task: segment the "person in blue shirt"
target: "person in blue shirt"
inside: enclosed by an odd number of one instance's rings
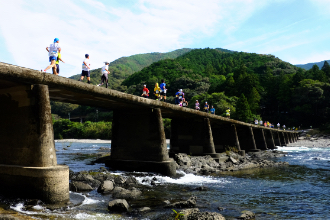
[[[215,114],[215,110],[213,106],[212,107],[210,110],[210,113],[213,114]]]
[[[160,102],[164,97],[164,102],[166,102],[166,89],[167,91],[166,86],[166,84],[164,79],[161,80],[160,89]]]
[[[179,96],[179,90],[180,92],[179,88],[178,90],[175,94],[175,104],[179,104],[180,103]]]

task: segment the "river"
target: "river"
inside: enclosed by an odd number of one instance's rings
[[[17,211],[38,219],[156,219],[168,215],[173,211],[163,208],[163,200],[172,200],[186,199],[193,195],[197,196],[198,208],[202,211],[219,212],[228,219],[234,219],[239,216],[244,209],[256,213],[256,219],[329,219],[330,213],[330,147],[316,147],[312,148],[300,146],[292,146],[290,147],[279,147],[279,150],[289,153],[284,157],[275,159],[277,160],[289,162],[290,166],[284,167],[248,170],[207,177],[181,173],[181,177],[176,179],[155,175],[141,177],[140,173],[136,173],[137,178],[141,183],[143,179],[157,177],[156,186],[150,187],[151,189],[143,193],[142,199],[129,203],[133,209],[145,206],[151,207],[152,211],[142,215],[127,214],[123,215],[111,214],[107,213],[107,205],[112,196],[103,196],[94,191],[87,193],[71,193],[72,199],[76,196],[85,198],[81,205],[59,210],[50,210],[40,205],[36,206],[31,210],[27,211],[23,209],[23,204],[22,200],[9,201],[2,198],[2,203],[10,204],[10,208]],[[98,153],[100,148],[110,148],[112,144],[87,143],[56,143],[58,164],[67,164],[74,172],[85,170],[99,169],[103,164],[87,165],[93,158],[82,154]],[[194,190],[200,186],[207,187],[207,191]],[[125,176],[126,172],[116,172],[116,174]],[[217,207],[223,207],[224,211],[219,211]],[[83,153],[78,155],[75,153]]]

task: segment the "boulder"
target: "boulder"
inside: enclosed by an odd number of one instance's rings
[[[120,176],[115,176],[114,179],[115,184],[120,185],[124,184],[126,180],[124,177]]]
[[[174,158],[178,165],[183,166],[185,166],[190,167],[191,165],[191,161],[188,155],[187,154],[179,153],[180,154],[176,154]]]
[[[72,181],[74,182],[71,182],[69,186],[70,190],[74,192],[85,191],[90,191],[94,189],[88,184],[83,182],[76,181]]]
[[[136,178],[132,176],[130,176],[126,179],[125,184],[129,186],[136,185],[138,184],[138,182]]]
[[[198,197],[193,196],[191,197],[187,200],[185,201],[181,201],[166,205],[165,207],[168,208],[191,208],[196,206],[197,198]]]
[[[149,207],[141,207],[143,208],[139,208],[138,211],[138,212],[142,213],[143,212],[147,212],[151,210]]]
[[[141,195],[142,193],[141,191],[133,187],[132,190],[125,189],[121,187],[115,187],[112,193],[112,194],[114,198],[129,199],[135,199]]]
[[[98,193],[107,194],[111,192],[114,188],[114,185],[112,181],[108,180],[104,181],[98,188],[97,191]]]
[[[230,160],[233,164],[237,164],[239,162],[232,157],[229,157],[229,162]]]
[[[225,219],[221,214],[214,212],[198,212],[190,214],[187,218],[187,220],[225,220]]]
[[[239,217],[237,218],[241,220],[255,219],[255,214],[253,212],[249,211],[242,211],[243,214]]]
[[[126,200],[124,199],[115,199],[117,200],[110,201],[108,205],[108,210],[112,212],[127,212],[129,208],[129,206]]]

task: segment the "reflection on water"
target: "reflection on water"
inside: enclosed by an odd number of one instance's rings
[[[206,177],[182,173],[182,178],[174,179],[157,175],[157,186],[153,186],[143,192],[142,198],[129,202],[133,209],[147,206],[151,207],[152,211],[141,216],[129,214],[121,216],[107,213],[107,205],[112,196],[103,196],[94,191],[84,194],[78,193],[86,198],[81,205],[69,209],[52,211],[42,209],[31,211],[23,211],[22,203],[13,203],[11,208],[30,215],[46,219],[52,217],[60,219],[156,219],[161,215],[172,211],[163,208],[163,200],[177,201],[188,198],[192,195],[198,196],[198,208],[202,211],[209,211],[220,212],[216,209],[220,206],[226,208],[221,212],[228,220],[238,216],[242,210],[249,210],[255,212],[258,219],[328,219],[330,203],[328,197],[330,193],[330,148],[283,147],[278,150],[289,152],[287,156],[276,160],[289,162],[290,166],[284,167],[247,170]],[[99,169],[104,164],[88,165],[95,155],[81,155],[85,154],[98,154],[100,148],[106,148],[110,150],[111,144],[56,143],[58,163],[68,165],[72,171]],[[136,173],[140,183],[144,179],[151,179],[155,175],[145,176]],[[202,186],[208,187],[208,191],[197,191],[195,187]],[[117,172],[118,175],[128,175],[124,172]]]

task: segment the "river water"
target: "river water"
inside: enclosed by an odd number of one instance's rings
[[[72,198],[76,195],[85,198],[82,204],[71,208],[51,211],[39,205],[34,207],[34,210],[24,211],[22,201],[11,202],[10,208],[38,219],[156,219],[168,215],[173,211],[163,208],[163,200],[177,201],[181,199],[186,199],[193,195],[197,196],[198,208],[202,211],[219,212],[228,219],[234,219],[239,216],[244,209],[256,213],[257,219],[330,219],[330,148],[319,147],[310,148],[302,146],[293,146],[289,147],[279,147],[280,150],[288,153],[286,157],[275,159],[288,162],[291,166],[285,167],[248,170],[215,176],[204,177],[181,173],[181,177],[174,179],[153,174],[146,177],[136,172],[137,179],[142,182],[142,179],[157,177],[157,186],[150,187],[150,190],[144,191],[141,199],[129,203],[133,209],[147,206],[151,207],[152,211],[142,215],[127,214],[123,215],[111,214],[107,213],[107,205],[112,196],[103,196],[94,191],[87,193],[71,193]],[[56,143],[58,164],[67,164],[74,172],[85,170],[99,169],[104,164],[86,165],[93,159],[83,154],[97,153],[100,148],[106,147],[110,149],[111,144],[60,143]],[[200,186],[207,187],[208,191],[200,191],[194,190]],[[126,172],[116,172],[116,174],[126,176]],[[224,207],[224,211],[218,211],[217,207]]]

